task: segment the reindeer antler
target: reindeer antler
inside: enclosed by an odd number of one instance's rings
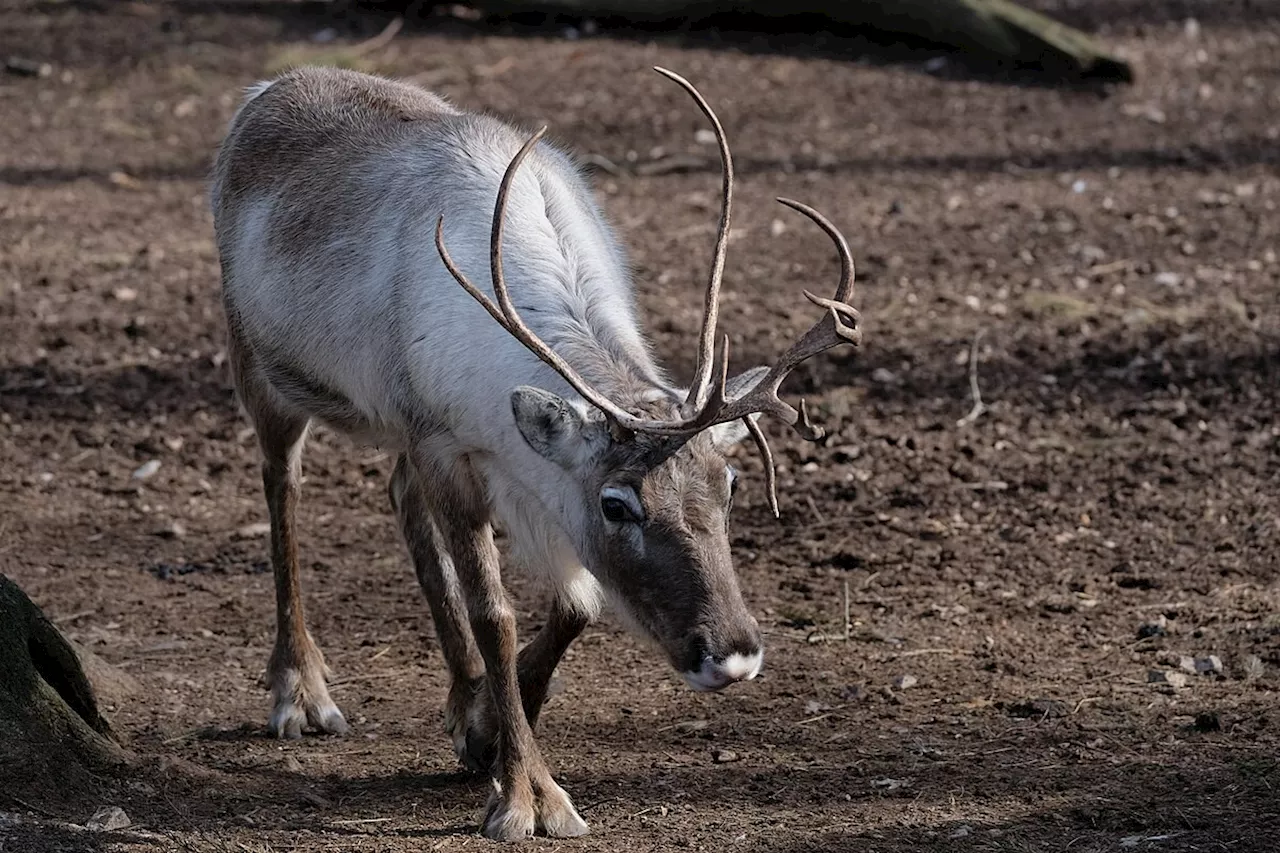
[[[751,416],[768,413],[790,425],[807,441],[820,440],[825,432],[810,421],[803,399],[796,410],[778,396],[781,383],[796,366],[814,355],[844,343],[859,347],[862,337],[859,312],[848,304],[853,289],[854,265],[850,249],[839,229],[812,207],[781,197],[778,201],[811,219],[833,240],[841,261],[841,276],[833,298],[827,299],[804,290],[804,296],[827,313],[794,343],[750,390],[732,400],[726,398],[729,339],[725,336],[717,357],[715,350],[720,290],[729,232],[733,175],[731,156],[721,122],[696,88],[682,77],[663,68],[654,69],[685,89],[712,123],[719,146],[723,169],[722,210],[707,288],[693,383],[681,408],[681,418],[669,420],[642,418],[630,413],[596,389],[534,333],[522,319],[509,295],[503,272],[502,239],[508,196],[519,167],[547,130],[545,126],[533,134],[514,157],[503,175],[494,209],[490,241],[490,266],[496,303],[472,283],[454,263],[443,242],[444,215],[438,219],[434,242],[445,266],[458,283],[511,335],[562,376],[581,396],[604,414],[614,437],[625,440],[636,433],[685,438],[718,424],[742,419],[764,457],[769,503],[775,516],[779,515],[773,457],[764,434]]]

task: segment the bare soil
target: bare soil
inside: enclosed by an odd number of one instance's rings
[[[104,2],[9,0],[0,7],[0,52],[51,64],[47,76],[0,75],[0,566],[74,638],[136,679],[141,688],[109,711],[139,759],[138,772],[81,790],[21,790],[0,781],[0,839],[6,850],[377,851],[489,849],[475,828],[487,783],[460,771],[440,727],[445,670],[385,500],[388,457],[322,430],[308,448],[302,515],[306,602],[353,734],[280,744],[263,736],[268,697],[259,683],[274,629],[256,446],[228,388],[205,171],[242,87],[293,61],[335,61],[415,79],[465,105],[536,123],[598,165],[596,183],[632,254],[644,317],[665,363],[686,372],[714,226],[719,166],[684,95],[647,69],[661,63],[695,80],[722,115],[739,159],[739,201],[724,312],[739,364],[766,361],[812,319],[800,289],[829,290],[837,268],[825,237],[771,200],[785,194],[818,206],[846,230],[858,258],[865,351],[818,358],[787,384],[833,432],[815,447],[773,429],[782,467],[782,521],[767,514],[757,459],[741,455],[747,478],[732,534],[745,594],[767,631],[766,669],[758,680],[712,696],[690,694],[655,655],[606,619],[569,651],[539,730],[544,753],[594,829],[585,840],[526,844],[568,850],[936,851],[1275,850],[1280,810],[1280,11],[1263,2],[1043,2],[1132,56],[1139,76],[1133,87],[1058,89],[973,73],[929,50],[837,39],[805,53],[793,39],[707,34],[568,37],[558,29],[436,18],[412,21],[389,45],[357,57],[350,49],[389,19],[280,2]],[[1179,655],[1221,658],[1221,675],[1189,675],[1184,688],[1148,684],[1148,671],[1177,669]],[[135,828],[95,834],[72,829],[102,804],[123,806]],[[546,599],[514,574],[523,631],[537,628]],[[970,348],[986,411],[971,421]]]

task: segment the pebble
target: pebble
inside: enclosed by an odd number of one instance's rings
[[[233,538],[240,540],[245,540],[261,538],[269,535],[271,528],[269,522],[258,522],[245,525],[235,531]]]
[[[144,480],[148,479],[156,474],[162,465],[159,460],[153,459],[148,461],[133,471],[131,477],[136,480]]]
[[[18,76],[43,78],[51,75],[53,71],[52,65],[21,57],[11,56],[5,61],[4,70],[9,73]]]
[[[1194,659],[1194,671],[1202,675],[1222,675],[1224,668],[1221,659],[1215,655],[1207,656]]]
[[[735,751],[724,749],[717,749],[712,751],[712,756],[714,763],[720,764],[731,763],[740,760],[740,756]]]
[[[86,823],[86,828],[95,831],[112,831],[127,828],[133,823],[123,809],[117,806],[106,806],[98,809]]]
[[[1181,671],[1149,670],[1147,677],[1148,684],[1167,686],[1176,689],[1182,688],[1186,686],[1188,682],[1187,675]]]
[[[909,689],[917,685],[920,682],[916,676],[909,674],[903,674],[895,678],[892,683],[894,690],[904,690]]]

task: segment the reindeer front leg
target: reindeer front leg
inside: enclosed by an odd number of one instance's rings
[[[556,838],[584,835],[588,830],[566,793],[554,782],[536,743],[522,703],[517,666],[517,642],[515,618],[502,586],[497,548],[479,490],[470,483],[459,483],[456,470],[452,481],[458,486],[432,503],[438,521],[452,557],[467,603],[472,632],[486,667],[486,681],[497,726],[497,761],[493,773],[496,790],[488,806],[483,825],[484,836],[500,840],[518,840],[531,836],[537,828]]]
[[[535,728],[555,670],[567,649],[591,621],[570,603],[558,598],[553,603],[546,623],[531,642],[522,649],[518,655],[517,674],[525,716],[531,729]],[[471,681],[468,706],[465,711],[465,732],[461,738],[455,736],[455,746],[463,763],[470,769],[487,772],[495,763],[497,751],[498,719],[493,705],[491,691],[487,690],[483,674]]]

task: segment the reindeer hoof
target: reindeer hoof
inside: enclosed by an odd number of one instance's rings
[[[550,782],[539,794],[537,808],[537,828],[550,837],[563,838],[579,837],[589,833],[589,827],[577,812],[567,793],[554,782]]]
[[[335,735],[344,735],[350,730],[347,722],[330,697],[325,685],[321,665],[303,673],[292,667],[279,670],[271,676],[271,690],[273,698],[273,707],[268,723],[268,731],[272,736],[282,739],[296,739],[301,737],[304,727],[308,726],[320,732]]]
[[[340,736],[349,733],[349,726],[341,712],[331,701],[303,704],[290,701],[276,703],[269,719],[267,728],[270,735],[282,739],[299,739],[305,726],[326,734]]]
[[[488,805],[482,827],[482,834],[488,838],[501,841],[519,841],[532,837],[535,829],[535,811],[529,797],[505,798],[499,793],[495,792]]]

